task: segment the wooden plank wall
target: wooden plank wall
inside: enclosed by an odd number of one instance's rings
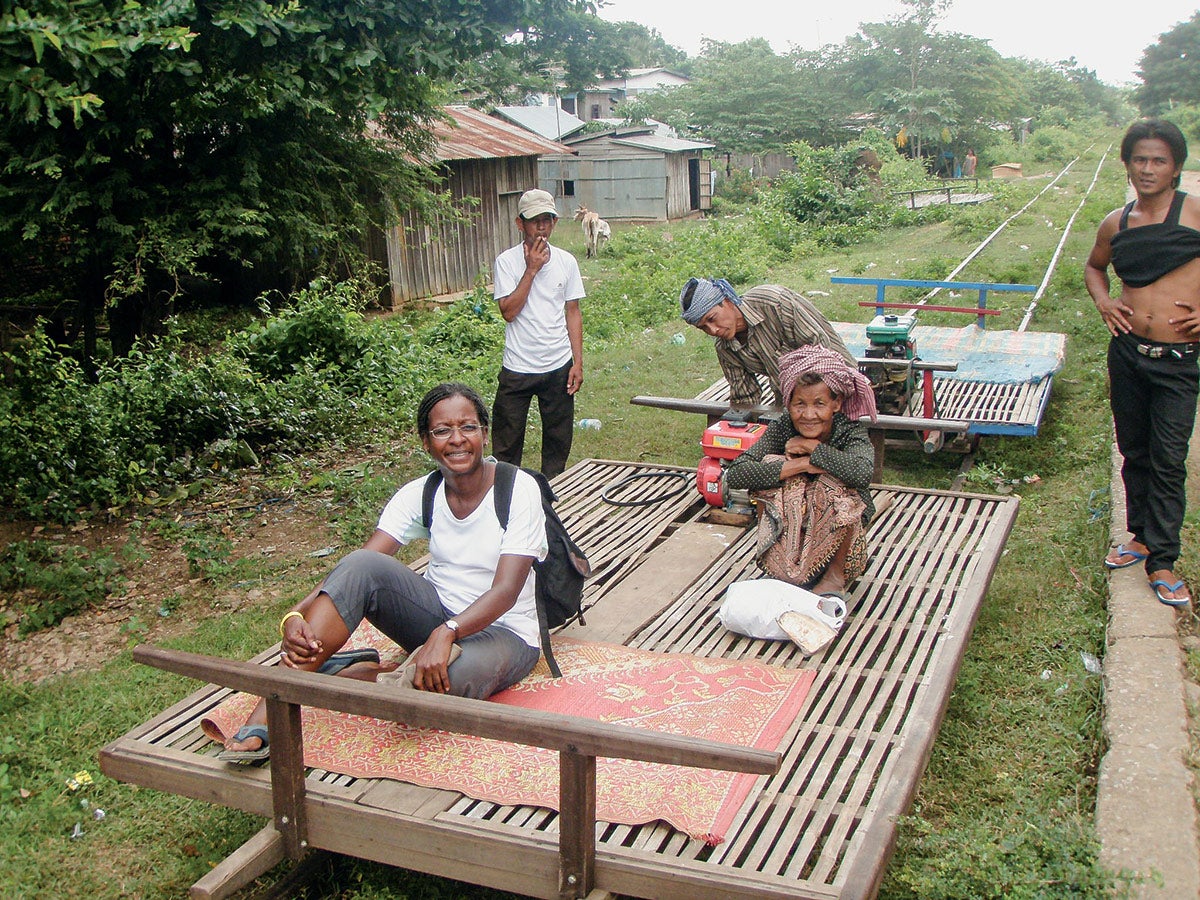
[[[537,184],[537,158],[533,156],[454,161],[447,166],[449,176],[445,187],[458,204],[468,198],[477,198],[478,205],[464,206],[470,218],[467,223],[449,224],[439,221],[425,224],[410,212],[385,234],[392,309],[399,308],[409,301],[470,290],[482,272],[490,284],[491,268],[498,253],[516,243],[518,238],[513,222],[520,193]]]
[[[666,178],[664,187],[666,198],[665,211],[668,221],[684,218],[692,214],[688,160],[698,154],[672,153],[665,157]]]

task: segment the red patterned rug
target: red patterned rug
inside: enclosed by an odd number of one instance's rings
[[[494,702],[774,751],[801,708],[816,672],[674,654],[652,653],[616,645],[557,638],[554,652],[566,676],[554,680],[542,660],[526,680],[490,698]],[[357,777],[394,779],[449,790],[504,805],[535,805],[557,809],[558,754],[551,751],[304,707],[302,714],[307,765]],[[604,758],[597,762],[597,817],[611,823],[638,824],[660,819],[692,837],[719,844],[758,776]],[[206,735],[220,742],[244,721],[257,698],[235,694],[202,722]],[[392,642],[367,626],[347,646],[377,646],[386,659],[401,654]]]

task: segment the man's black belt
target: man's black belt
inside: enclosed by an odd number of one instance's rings
[[[1155,359],[1166,358],[1182,359],[1186,357],[1196,355],[1200,350],[1200,342],[1176,343],[1140,342],[1135,345],[1137,353],[1146,357]]]

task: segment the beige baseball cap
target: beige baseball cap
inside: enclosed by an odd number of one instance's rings
[[[530,219],[548,213],[558,218],[558,214],[552,195],[546,191],[538,189],[532,189],[522,194],[518,206],[518,215],[525,219]]]

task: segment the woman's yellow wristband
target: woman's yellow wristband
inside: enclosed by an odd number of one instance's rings
[[[279,631],[282,638],[286,637],[285,626],[288,620],[293,617],[297,617],[303,620],[303,614],[295,609],[286,614],[281,620],[279,624]]]

